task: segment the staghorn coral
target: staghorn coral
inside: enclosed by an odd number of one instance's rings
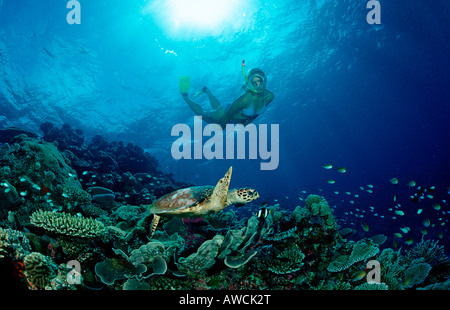
[[[28,282],[33,286],[39,289],[43,289],[50,284],[51,279],[57,276],[57,272],[58,268],[53,262],[51,258],[44,255],[38,252],[33,252],[25,256],[24,261],[25,275]]]
[[[31,215],[30,219],[30,223],[35,226],[45,229],[45,230],[59,234],[76,237],[87,238],[102,237],[105,231],[103,223],[95,219],[73,216],[67,213],[61,212],[55,212],[38,210]]]

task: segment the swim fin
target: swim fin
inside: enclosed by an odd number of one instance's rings
[[[190,76],[180,76],[179,79],[179,90],[181,94],[188,94],[190,89]]]

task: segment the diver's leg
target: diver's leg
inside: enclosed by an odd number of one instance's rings
[[[184,99],[188,104],[192,111],[196,113],[197,115],[202,116],[203,116],[204,112],[201,106],[197,103],[192,100],[186,95],[187,96],[183,96]]]
[[[204,91],[207,95],[209,99],[211,105],[213,109],[216,109],[220,107],[221,105],[219,101],[217,99],[210,91],[207,87],[204,87]]]
[[[225,112],[225,108],[224,107],[220,105],[218,108],[208,112],[205,112],[203,115],[203,120],[208,123],[213,123],[220,124]]]

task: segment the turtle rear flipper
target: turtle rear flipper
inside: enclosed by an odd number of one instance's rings
[[[224,177],[220,179],[215,187],[211,196],[211,207],[212,211],[216,212],[221,210],[225,208],[227,205],[227,196],[231,178],[232,171],[232,167],[230,167]]]

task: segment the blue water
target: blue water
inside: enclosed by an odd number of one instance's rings
[[[176,179],[199,184],[213,184],[233,165],[232,186],[250,186],[259,190],[262,201],[277,202],[286,208],[295,208],[310,193],[323,195],[335,208],[335,214],[360,231],[362,222],[368,223],[371,234],[384,233],[390,237],[402,227],[411,227],[410,237],[419,242],[423,218],[431,218],[428,238],[436,238],[443,233],[442,244],[448,245],[450,170],[449,166],[450,66],[450,6],[448,1],[381,1],[381,25],[368,25],[366,1],[295,0],[259,1],[238,1],[230,18],[217,29],[174,29],[170,14],[159,1],[81,1],[81,24],[69,25],[66,21],[67,10],[65,1],[24,1],[2,0],[0,4],[0,127],[18,126],[39,132],[39,125],[45,121],[82,129],[87,140],[97,133],[110,139],[135,142],[157,157],[164,172],[174,174]],[[170,133],[174,124],[185,123],[192,127],[194,115],[177,91],[179,75],[191,75],[191,94],[206,85],[223,104],[229,104],[240,95],[242,82],[241,62],[245,57],[247,69],[259,66],[268,76],[267,88],[275,94],[275,99],[266,112],[256,120],[254,124],[279,124],[279,167],[271,171],[260,171],[260,160],[174,160],[169,152],[175,139]],[[408,199],[418,185],[437,187],[432,196],[415,203]],[[321,168],[325,164],[347,167],[346,174]],[[399,203],[405,215],[392,218],[395,214],[389,210]],[[197,99],[206,108],[210,107],[205,96]],[[388,182],[393,176],[400,180],[396,186]],[[406,184],[412,179],[418,184],[413,188]],[[366,192],[368,183],[373,185],[373,193]],[[432,209],[433,204],[441,204],[441,210]],[[326,183],[333,178],[336,184]]]

